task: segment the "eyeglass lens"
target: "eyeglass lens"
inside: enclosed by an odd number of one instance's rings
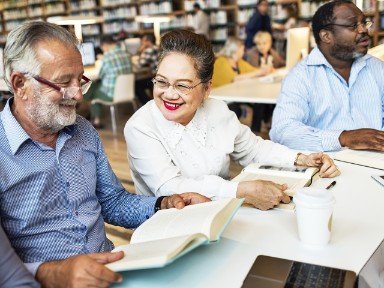
[[[152,81],[156,87],[160,88],[158,89],[167,90],[171,85],[176,92],[183,95],[187,95],[194,87],[190,87],[184,84],[181,84],[177,82],[173,84],[171,84],[168,82],[164,80],[159,80],[153,79]]]
[[[63,98],[67,99],[71,99],[72,98],[77,94],[80,89],[82,94],[82,95],[86,94],[88,91],[90,87],[92,82],[90,81],[85,83],[84,83],[80,86],[82,87],[72,87],[64,88],[63,93]]]

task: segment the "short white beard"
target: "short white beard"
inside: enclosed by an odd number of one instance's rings
[[[30,120],[38,127],[43,130],[52,133],[56,133],[61,130],[65,127],[73,124],[76,120],[76,110],[74,109],[69,113],[65,113],[60,110],[60,104],[73,105],[74,107],[77,103],[77,101],[72,99],[63,99],[58,103],[52,102],[46,97],[34,86],[34,97],[35,101],[31,102],[26,108],[25,111]]]

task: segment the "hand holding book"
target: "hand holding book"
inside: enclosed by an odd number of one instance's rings
[[[293,196],[296,189],[308,186],[312,183],[313,177],[316,173],[320,177],[334,177],[340,175],[340,172],[328,155],[319,152],[308,155],[298,153],[295,159],[294,164],[299,166],[287,167],[280,167],[269,165],[261,165],[258,163],[252,164],[245,168],[241,174],[231,181],[239,182],[237,193],[237,198],[245,198],[245,203],[248,203],[261,210],[267,210],[276,207],[283,208],[290,207],[283,204],[289,204],[291,200],[289,196]],[[291,204],[291,210],[295,206]]]
[[[261,210],[267,210],[273,208],[281,203],[290,203],[290,198],[285,192],[288,187],[285,183],[281,185],[271,181],[263,180],[254,180],[252,181],[244,181],[239,183],[237,195],[235,195],[239,198],[245,198],[245,203],[251,204],[255,207]]]
[[[312,167],[318,167],[319,169],[319,176],[322,178],[332,178],[337,176],[340,175],[340,172],[330,156],[326,154],[323,154],[323,152],[319,152],[315,153],[312,153],[308,155],[303,154],[298,152],[298,156],[296,162],[295,160],[295,165],[299,166]]]

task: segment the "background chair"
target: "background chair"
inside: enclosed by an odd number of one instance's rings
[[[378,58],[383,61],[384,61],[384,44],[383,44],[376,46],[372,48],[368,49],[368,51],[367,53]]]
[[[117,104],[131,102],[135,112],[137,109],[137,105],[135,101],[135,97],[134,84],[135,78],[133,73],[131,74],[125,74],[119,75],[116,79],[113,100],[112,102],[104,101],[99,99],[95,99],[91,101],[92,104],[99,103],[105,105],[110,106],[111,117],[113,134],[115,135],[117,131],[116,115],[115,111],[115,107]]]

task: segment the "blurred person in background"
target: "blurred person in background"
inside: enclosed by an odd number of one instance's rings
[[[153,85],[151,81],[156,72],[158,60],[158,48],[155,43],[156,43],[156,39],[154,34],[144,34],[141,39],[141,44],[138,50],[139,57],[135,66],[140,69],[146,67],[150,68],[149,77],[138,79],[135,80],[135,93],[139,100],[142,105],[146,104],[149,100],[153,98],[152,92],[153,90]]]
[[[258,0],[254,14],[250,18],[246,26],[245,30],[246,34],[245,47],[247,50],[253,47],[254,45],[253,39],[255,35],[258,31],[266,31],[272,34],[272,29],[270,16],[268,15],[269,5],[267,0]]]
[[[132,73],[132,66],[130,56],[123,46],[110,35],[103,35],[101,38],[101,48],[103,51],[103,56],[101,62],[101,67],[99,73],[98,80],[94,81],[88,92],[84,95],[84,99],[90,101],[94,99],[100,99],[106,101],[112,102],[114,93],[115,84],[117,77],[122,74],[128,74]],[[102,104],[96,103],[91,105],[91,119],[92,123],[95,128],[102,128],[103,124],[101,123],[102,111]]]
[[[254,39],[254,43],[257,45],[246,51],[246,60],[252,65],[256,67],[260,67],[264,68],[268,71],[272,72],[275,68],[279,68],[285,66],[285,61],[279,54],[276,50],[272,48],[273,41],[272,36],[269,32],[264,31],[260,31],[256,33]],[[275,104],[253,104],[252,124],[251,129],[256,132],[260,132],[264,120],[265,129],[269,129],[271,125],[271,119],[273,111]]]
[[[269,73],[273,71],[273,67],[266,65],[258,68],[258,67],[253,66],[243,59],[245,46],[242,40],[234,36],[230,36],[225,43],[223,47],[216,55],[217,57],[215,61],[212,79],[212,88],[235,82],[241,81],[267,75]],[[233,102],[228,104],[229,108],[236,113],[238,118],[245,117],[247,109],[241,103]],[[259,118],[257,111],[253,113],[255,119]],[[256,122],[251,125],[256,126],[258,122]],[[256,106],[259,111],[260,109]]]
[[[195,13],[194,20],[194,32],[198,34],[204,35],[208,40],[210,37],[209,33],[210,25],[210,21],[209,17],[201,8],[200,4],[196,2],[193,6]]]

